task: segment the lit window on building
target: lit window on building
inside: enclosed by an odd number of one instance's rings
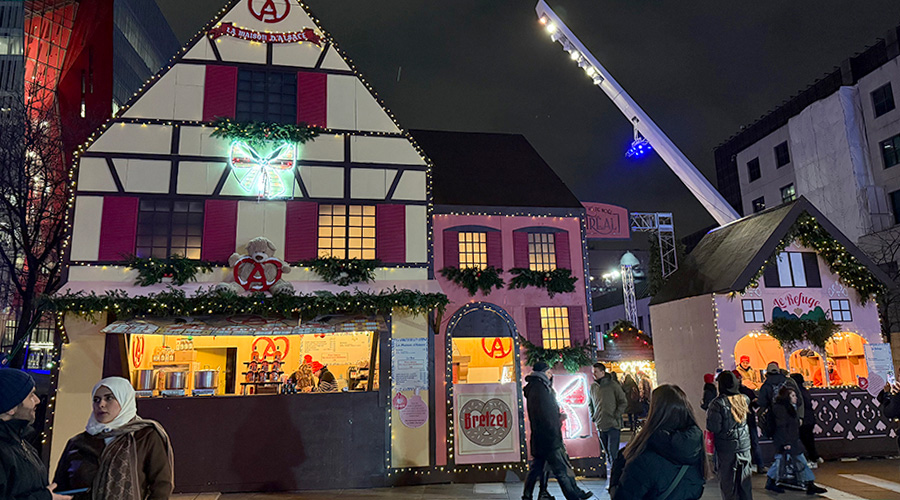
[[[375,259],[375,207],[362,205],[319,205],[318,238],[318,256],[323,257],[367,259]]]
[[[900,133],[880,143],[880,147],[884,163],[884,168],[889,168],[894,166],[900,164]]]
[[[795,187],[793,183],[788,185],[781,188],[781,193],[782,203],[785,203],[796,200],[796,196]]]
[[[459,256],[460,269],[471,268],[483,269],[487,267],[487,257],[486,232],[461,232],[458,234]]]
[[[752,201],[752,208],[754,213],[756,213],[765,210],[766,206],[765,205],[765,200],[763,196]]]
[[[529,269],[535,271],[552,271],[556,269],[556,255],[554,234],[550,233],[528,233]]]
[[[167,258],[174,255],[178,255],[191,259],[200,259],[204,217],[204,202],[197,201],[146,200],[140,201],[136,237],[136,256],[143,258]]]
[[[560,349],[571,345],[569,328],[568,311],[567,307],[540,307],[543,349]]]

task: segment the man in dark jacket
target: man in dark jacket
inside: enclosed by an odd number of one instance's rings
[[[581,491],[576,484],[573,471],[569,466],[561,431],[561,418],[558,404],[553,394],[552,386],[547,371],[550,367],[545,363],[539,362],[534,365],[532,373],[525,378],[527,384],[524,390],[531,433],[531,453],[534,458],[524,485],[523,500],[531,500],[535,484],[546,466],[557,480],[567,500],[583,500],[591,497],[593,493]]]
[[[810,468],[816,468],[821,459],[816,449],[814,434],[813,430],[816,424],[815,414],[812,405],[812,401],[808,390],[805,385],[805,380],[802,374],[794,373],[789,376],[795,381],[799,388],[799,395],[803,401],[803,415],[800,427],[800,439],[806,452],[805,456],[810,462]]]
[[[35,419],[35,410],[39,400],[34,391],[34,382],[29,374],[12,368],[1,368],[0,373],[0,498],[14,500],[58,500],[71,499],[70,496],[57,495],[51,492],[56,485],[48,485],[48,472],[34,447],[24,439]]]
[[[767,367],[766,374],[766,378],[758,393],[758,404],[761,411],[765,411],[770,410],[779,390],[783,386],[787,386],[793,389],[797,395],[798,401],[796,410],[799,417],[802,420],[805,414],[804,409],[804,401],[802,401],[800,390],[795,381],[782,372],[776,362],[770,362]]]
[[[627,399],[621,385],[609,374],[607,374],[605,365],[599,362],[594,364],[592,369],[595,379],[590,388],[590,415],[597,428],[600,442],[605,458],[605,468],[601,469],[601,477],[606,477],[619,452],[620,434],[623,423],[623,415],[627,407]]]

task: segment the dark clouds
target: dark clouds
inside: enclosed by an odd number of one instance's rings
[[[544,33],[536,21],[533,0],[460,0],[449,2],[398,0],[307,0],[308,4],[406,128],[515,132],[524,134],[580,199],[621,204],[634,211],[675,211],[677,233],[682,236],[713,222],[704,210],[657,156],[636,162],[623,158],[633,133],[624,117]],[[715,185],[712,148],[871,43],[900,22],[900,3],[895,0],[691,1],[607,0],[562,0],[549,3],[630,94]],[[187,39],[225,4],[220,0],[157,0],[179,37]]]

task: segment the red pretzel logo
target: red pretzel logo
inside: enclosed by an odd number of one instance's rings
[[[251,347],[251,351],[257,350],[257,346],[261,341],[265,344],[265,348],[261,351],[260,356],[261,359],[265,359],[269,357],[273,357],[279,360],[285,359],[289,350],[289,341],[287,337],[281,336],[273,338],[267,337],[259,337],[255,339]],[[283,351],[279,352],[275,344],[280,341],[283,342],[284,347]]]
[[[247,291],[260,292],[270,290],[268,289],[282,278],[282,262],[278,259],[270,257],[260,262],[249,256],[244,256],[236,262],[233,268],[233,274],[235,281]],[[276,266],[276,274],[272,280],[267,280],[265,270],[263,266],[269,264]],[[243,264],[252,265],[253,268],[247,278],[240,277],[240,269]]]
[[[144,354],[145,346],[144,339],[143,335],[134,335],[132,342],[132,361],[134,368],[138,368],[142,363]]]
[[[503,338],[494,338],[490,348],[486,344],[487,338],[482,338],[481,342],[483,350],[489,357],[499,359],[508,356],[512,351],[512,342],[510,338],[509,349],[504,345]]]
[[[289,14],[291,6],[289,0],[283,0],[279,1],[273,0],[248,0],[248,7],[251,14],[257,19],[266,23],[276,23],[281,21]],[[278,4],[283,4],[282,10],[279,10]],[[256,9],[258,3],[262,5]]]

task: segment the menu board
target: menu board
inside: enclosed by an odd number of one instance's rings
[[[299,350],[301,357],[305,355],[311,355],[313,359],[327,365],[331,364],[342,365],[370,361],[371,351],[371,332],[356,332],[351,334],[333,333],[322,335],[309,334],[300,336]]]
[[[882,389],[885,384],[892,384],[895,380],[895,376],[891,348],[890,344],[882,343],[876,344],[868,344],[864,345],[864,350],[868,372],[867,389],[870,394],[877,395]]]
[[[428,386],[428,338],[394,338],[392,349],[392,383],[394,391],[405,391],[426,390]]]

